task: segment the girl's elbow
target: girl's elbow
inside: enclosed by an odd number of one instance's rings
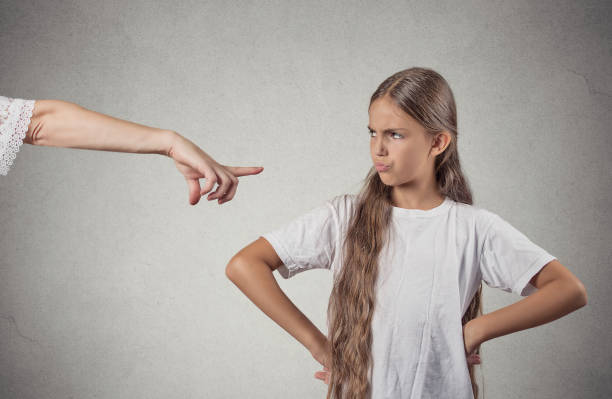
[[[575,277],[570,278],[566,279],[565,283],[564,290],[574,309],[575,310],[582,307],[586,305],[588,301],[586,289],[581,281]]]
[[[254,263],[254,259],[250,256],[246,255],[242,250],[232,257],[226,266],[225,271],[227,278],[236,284],[239,280],[243,280],[246,275],[251,272],[252,266]]]
[[[235,254],[230,260],[226,266],[225,271],[226,277],[230,280],[234,282],[237,278],[240,273],[240,271],[244,262],[240,255],[241,254]]]
[[[588,301],[586,288],[584,286],[582,282],[578,280],[577,283],[577,292],[578,302],[580,306],[578,307],[583,307],[583,306],[587,305]]]

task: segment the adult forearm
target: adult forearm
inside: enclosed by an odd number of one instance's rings
[[[501,336],[547,323],[557,319],[585,305],[586,301],[583,291],[574,281],[557,280],[549,283],[527,297],[517,302],[472,320],[477,324],[476,330],[482,342]]]
[[[87,109],[73,103],[57,100],[36,100],[29,128],[24,141],[30,144],[48,146],[137,153],[154,153],[167,155],[177,134],[173,131],[150,127],[119,119]]]
[[[318,329],[291,301],[284,293],[276,281],[270,268],[264,262],[234,257],[228,265],[226,271],[228,278],[262,311],[308,349],[311,351],[326,338]]]

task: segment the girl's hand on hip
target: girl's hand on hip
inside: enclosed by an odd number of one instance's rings
[[[317,371],[315,374],[315,378],[322,380],[326,385],[329,385],[331,376],[331,372],[329,370],[325,365],[322,371]]]
[[[217,182],[218,188],[208,196],[207,200],[217,199],[219,204],[230,201],[234,196],[237,189],[238,181],[238,176],[252,175],[260,173],[264,167],[234,167],[222,165],[217,162],[200,148],[189,140],[176,133],[167,155],[173,159],[178,170],[186,179],[189,191],[189,201],[192,206],[199,202],[200,198],[210,192]],[[206,179],[205,186],[201,189],[199,181],[202,178]]]
[[[331,360],[331,351],[330,346],[327,339],[323,338],[311,351],[313,358],[323,366],[323,370],[315,372],[314,377],[323,381],[329,385],[331,373],[329,367]]]

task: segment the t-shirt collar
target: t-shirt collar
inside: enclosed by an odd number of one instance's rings
[[[443,202],[439,205],[433,208],[427,210],[417,209],[411,209],[392,206],[392,212],[393,216],[404,217],[430,217],[438,215],[444,212],[451,206],[452,200],[449,196],[445,196]]]

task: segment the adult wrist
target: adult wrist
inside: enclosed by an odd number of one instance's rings
[[[183,137],[179,133],[171,130],[163,130],[162,133],[162,149],[161,154],[169,157],[173,159],[173,150],[177,142]]]

